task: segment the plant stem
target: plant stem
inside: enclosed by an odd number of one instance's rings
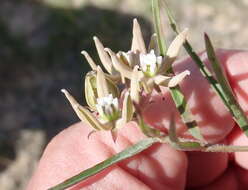
[[[158,41],[158,46],[161,54],[165,54],[166,50],[166,45],[164,36],[162,34],[162,30],[160,26],[161,21],[160,17],[159,4],[159,0],[152,0],[152,10],[153,14],[154,24],[155,31],[157,35],[159,40]]]
[[[221,86],[220,82],[215,79],[211,73],[203,63],[188,41],[186,40],[183,46],[192,59],[198,67],[203,76],[206,78],[211,86],[216,92],[220,97],[227,108],[231,113],[233,115],[234,119],[243,131],[245,132],[246,136],[248,136],[248,120],[243,111],[240,107],[238,103],[232,94],[226,94],[225,90],[226,86],[222,84]],[[178,34],[181,32],[178,28],[177,24],[169,8],[165,2],[164,1],[166,12],[168,17],[169,23],[171,27],[176,34]],[[232,99],[230,103],[230,98],[232,95]]]
[[[187,102],[181,90],[179,85],[176,85],[178,86],[169,89],[170,94],[178,110],[183,121],[188,128],[188,129],[192,136],[199,140],[203,140],[199,127],[197,126],[197,122],[194,120],[191,112],[187,106]],[[160,12],[159,0],[152,0],[152,7],[154,19],[155,30],[157,34],[157,39],[159,47],[160,55],[165,57],[166,53],[166,48],[165,41],[161,33],[161,29]],[[175,74],[172,68],[172,66],[168,72],[172,74]]]

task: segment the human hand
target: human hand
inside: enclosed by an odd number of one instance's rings
[[[112,190],[116,189],[120,190],[136,189],[143,190],[154,189],[173,190],[190,189],[213,190],[221,189],[230,190],[248,189],[248,152],[230,154],[222,153],[186,152],[178,151],[166,144],[156,144],[140,154],[111,167],[84,181],[72,187],[71,189],[97,189]],[[37,169],[28,186],[27,190],[42,190],[47,189],[84,170],[100,162],[114,154],[146,137],[140,131],[135,123],[130,123],[126,126],[120,129],[116,143],[114,143],[109,132],[102,131],[95,133],[88,139],[87,137],[91,129],[85,123],[78,123],[66,129],[56,136],[48,145],[41,159]],[[235,124],[228,112],[217,95],[213,92],[192,61],[189,58],[174,64],[174,69],[178,72],[187,69],[191,71],[191,75],[182,83],[181,87],[187,99],[191,110],[206,140],[210,142],[215,142],[237,145],[248,145],[248,139]],[[218,55],[227,73],[227,76],[233,89],[237,96],[238,100],[245,112],[248,112],[248,89],[246,88],[248,81],[248,52],[229,50],[227,51],[219,50]],[[163,130],[168,126],[170,115],[177,112],[168,93],[165,89],[162,96],[154,93],[151,103],[144,108],[144,116],[147,123]],[[177,133],[182,136],[189,137],[184,126],[180,120],[179,115],[176,115]],[[205,60],[207,56],[203,53],[201,56]]]

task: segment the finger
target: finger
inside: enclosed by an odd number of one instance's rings
[[[220,55],[221,60],[224,65],[228,79],[234,92],[240,105],[246,113],[247,115],[248,111],[248,87],[247,89],[248,83],[248,52],[246,51],[237,50],[233,50],[227,51],[221,50],[219,51],[221,55],[221,57]]]
[[[186,172],[187,166],[187,159],[185,154],[181,151],[177,151],[167,144],[158,144],[146,150],[141,154],[121,163],[121,167],[140,179],[148,185],[153,189],[165,189],[165,187],[175,189],[183,189],[185,185]],[[137,142],[137,134],[140,134],[140,129],[129,124],[126,128],[122,128],[118,136],[118,145],[112,145],[112,147],[118,148],[114,151],[118,152]],[[109,141],[112,143],[114,141]]]
[[[224,139],[230,132],[234,126],[234,122],[230,114],[225,107],[222,101],[210,86],[205,78],[203,77],[195,63],[193,63],[191,59],[189,58],[174,64],[174,69],[177,74],[186,70],[189,70],[191,73],[180,85],[183,92],[187,100],[190,109],[201,130],[202,134],[207,141],[214,143]],[[187,130],[185,126],[182,122],[168,91],[168,89],[163,89],[163,95],[154,95],[152,99],[152,104],[148,104],[144,109],[144,115],[147,122],[151,125],[160,128],[168,128],[170,119],[171,113],[176,113],[176,125],[178,134],[183,134]],[[201,57],[206,64],[207,62],[206,53],[202,53]],[[219,53],[219,57],[222,58],[223,54]],[[227,59],[221,59],[224,62],[229,60]],[[185,135],[189,137],[189,134],[186,133]]]
[[[228,154],[226,153],[219,153],[199,152],[195,152],[191,151],[193,152],[187,152],[188,160],[187,184],[187,187],[198,187],[209,184],[211,183],[221,175],[223,174],[226,169],[228,165]]]
[[[229,138],[229,142],[231,145],[240,146],[248,146],[248,139],[244,133],[236,126],[234,131],[233,131],[231,136]],[[232,154],[235,162],[241,167],[247,170],[248,170],[248,152],[236,152]]]
[[[229,51],[227,52],[222,50],[221,52],[220,50],[221,58],[221,59],[224,64],[224,68],[226,69],[226,73],[232,88],[235,94],[240,105],[247,115],[248,113],[248,87],[247,89],[248,81],[248,52],[246,51],[242,51],[238,50],[234,51]],[[241,131],[239,127],[236,125],[232,132],[232,133],[228,138],[230,144],[240,146],[247,146],[248,144],[248,139],[245,134]],[[235,162],[241,167],[245,169],[248,169],[248,163],[247,159],[248,157],[248,153],[244,152],[237,152],[233,154]]]
[[[248,170],[246,170],[237,166],[235,167],[234,168],[235,174],[238,181],[240,187],[239,187],[240,189],[238,190],[246,190],[248,186]]]
[[[239,185],[239,184],[235,175],[235,173],[233,169],[228,169],[228,171],[226,172],[211,184],[206,186],[202,188],[197,189],[200,190],[218,190],[222,189],[229,190],[240,190]]]
[[[53,140],[48,146],[42,157],[38,167],[28,187],[30,189],[42,190],[55,185],[72,176],[100,162],[143,138],[144,136],[137,127],[132,123],[124,127],[121,130],[120,134],[117,139],[116,143],[113,142],[111,136],[108,132],[104,132],[94,133],[88,140],[87,136],[90,130],[86,125],[80,123],[64,131],[57,136]],[[126,162],[112,167],[83,182],[73,187],[76,189],[82,188],[93,189],[128,189],[128,187],[135,189],[153,189],[154,186],[157,189],[176,189],[173,187],[181,187],[178,189],[183,189],[187,165],[187,161],[184,153],[179,152],[165,145],[158,146],[158,145]]]

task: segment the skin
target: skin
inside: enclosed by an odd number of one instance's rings
[[[166,144],[156,144],[147,150],[134,157],[124,161],[117,165],[113,166],[94,176],[72,187],[73,190],[81,189],[94,190],[108,189],[115,190],[133,189],[146,190],[153,189],[160,190],[215,190],[219,189],[234,190],[242,190],[248,188],[248,153],[234,153],[230,154],[224,153],[182,152],[174,149]],[[113,142],[110,133],[105,131],[94,133],[88,140],[87,135],[92,129],[82,122],[80,122],[66,129],[53,138],[46,148],[35,172],[26,190],[43,190],[53,186],[122,150],[145,137],[133,122],[120,129],[116,143]],[[179,72],[187,69],[191,71],[191,75],[180,85],[189,103],[190,108],[196,119],[204,137],[209,142],[216,142],[235,145],[248,145],[248,139],[240,130],[231,117],[220,100],[210,88],[207,82],[203,79],[198,70],[189,57],[174,64],[175,71]],[[217,53],[236,96],[243,109],[248,113],[248,88],[244,88],[248,86],[248,52],[236,50],[218,50]],[[166,89],[163,89],[163,96],[154,93],[148,104],[144,105],[143,112],[146,122],[153,126],[166,131],[171,113],[176,114],[176,120],[177,132],[180,136],[189,137],[179,117]],[[208,65],[205,53],[201,53],[201,57]]]

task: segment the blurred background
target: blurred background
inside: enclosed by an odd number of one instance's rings
[[[129,50],[131,42],[131,26],[133,18],[138,18],[142,26],[144,35],[147,40],[152,32],[150,0],[1,0],[0,7],[0,139],[0,189],[9,190],[19,190],[24,189],[39,159],[44,148],[50,139],[62,130],[78,120],[68,103],[60,92],[60,88],[66,88],[79,100],[83,103],[83,92],[84,74],[88,71],[89,67],[80,52],[86,50],[99,62],[92,38],[95,35],[99,37],[105,45],[115,50]],[[204,49],[203,32],[207,32],[210,36],[216,47],[225,48],[234,48],[239,49],[248,47],[248,25],[247,21],[248,15],[248,0],[220,0],[216,1],[198,0],[167,0],[181,28],[186,27],[190,28],[189,40],[198,52]],[[169,27],[165,27],[165,31],[168,41],[172,40],[174,36]]]

